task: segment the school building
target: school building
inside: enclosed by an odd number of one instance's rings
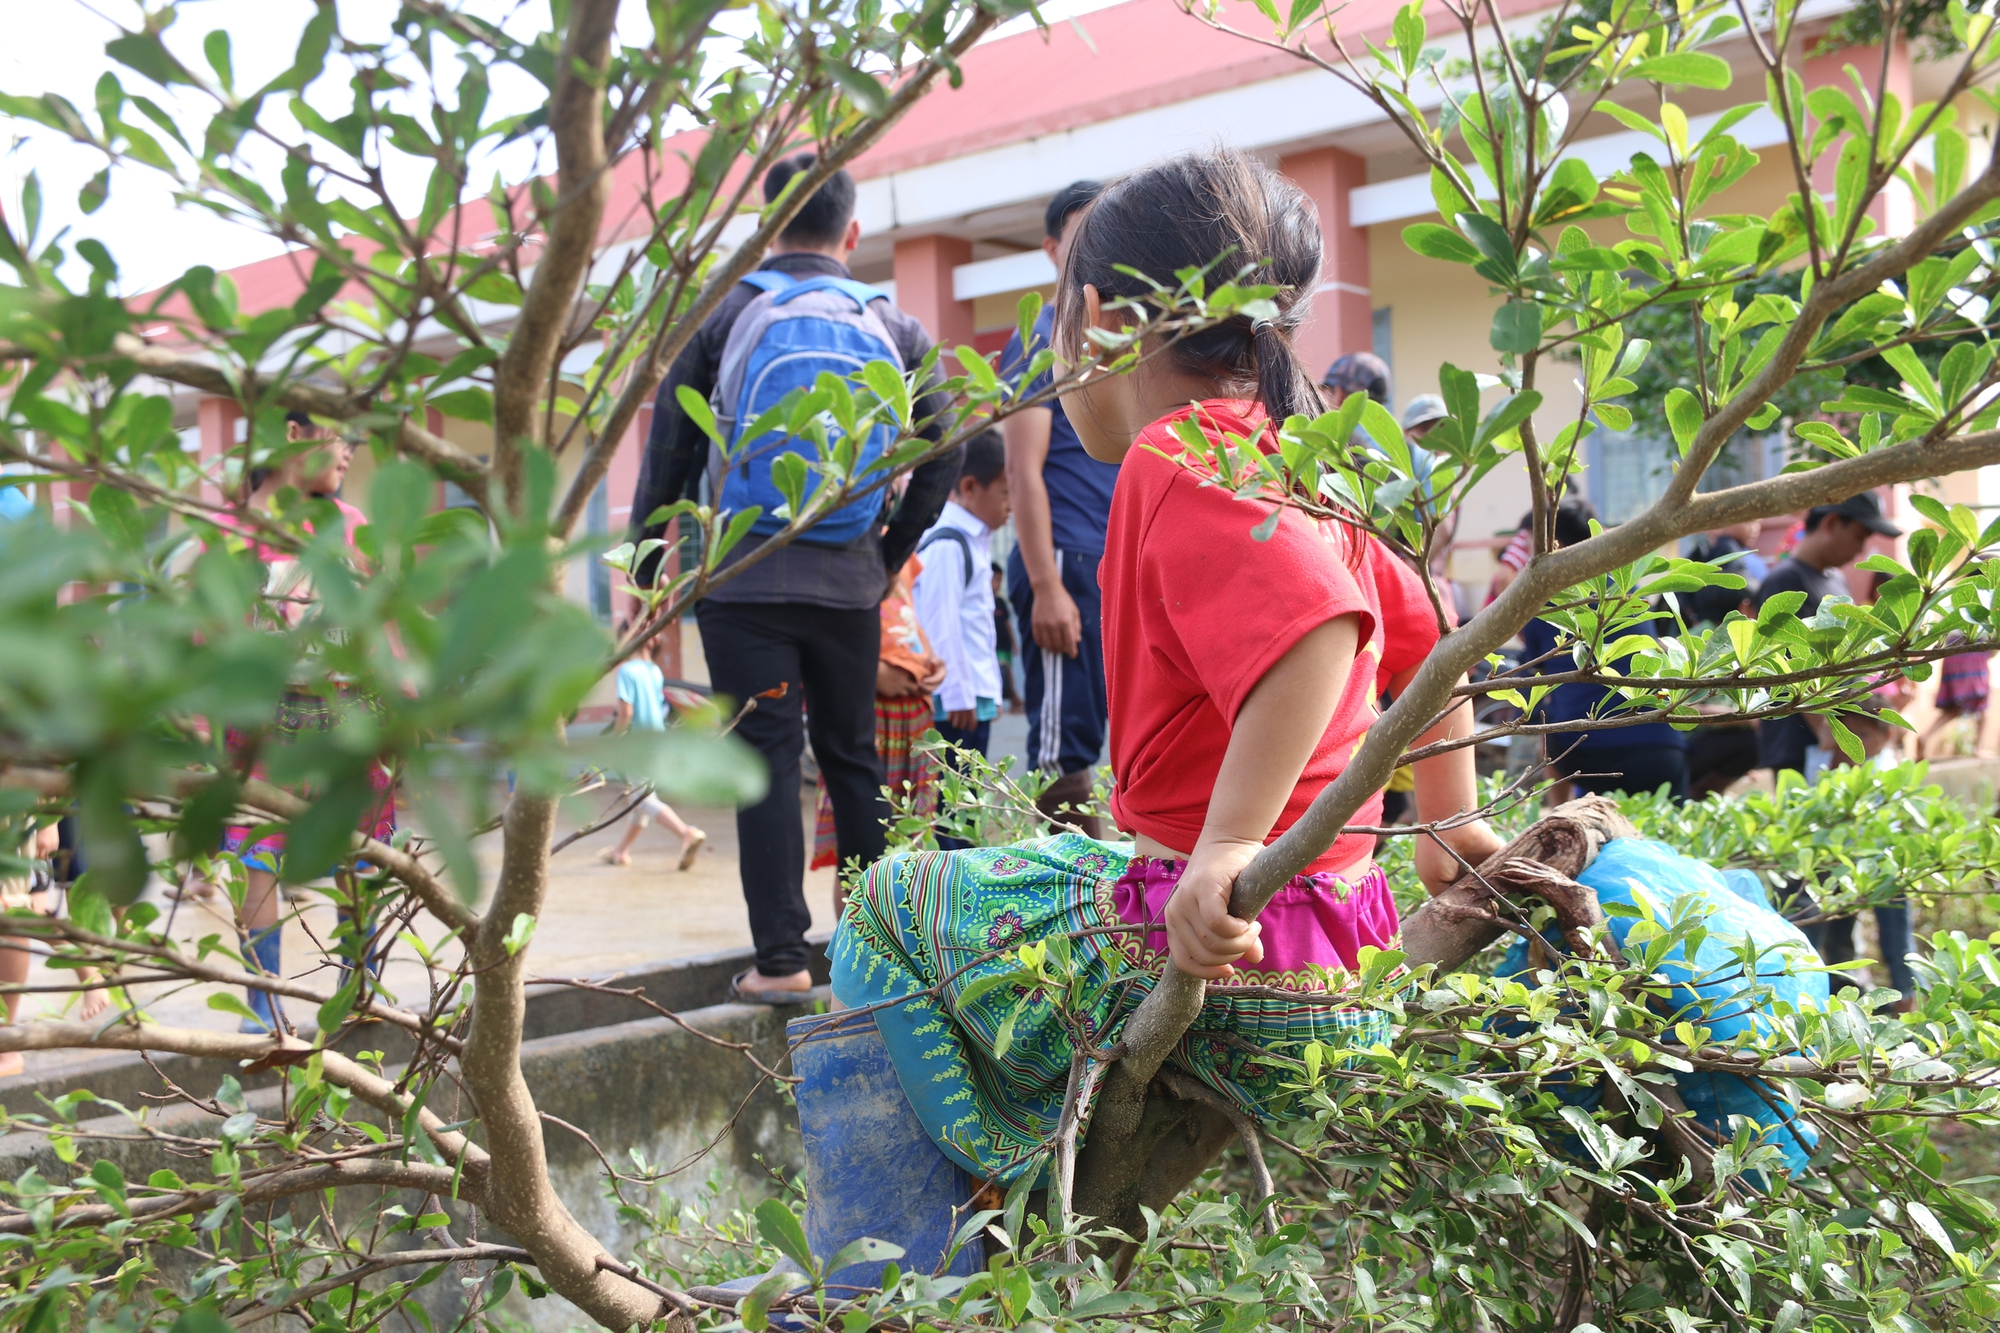
[[[1417,258],[1400,239],[1404,226],[1435,218],[1425,164],[1379,108],[1339,79],[1287,53],[1207,27],[1166,0],[1125,0],[1080,10],[1040,31],[1017,20],[966,55],[962,87],[938,86],[855,165],[863,239],[852,264],[857,278],[884,286],[944,344],[999,350],[1024,292],[1051,293],[1054,271],[1040,248],[1044,205],[1061,186],[1081,178],[1111,179],[1178,151],[1224,144],[1255,153],[1301,185],[1318,205],[1325,237],[1325,271],[1301,348],[1317,367],[1347,352],[1372,350],[1392,366],[1397,410],[1415,394],[1435,391],[1437,366],[1446,361],[1479,372],[1497,368],[1488,337],[1494,298],[1470,269]],[[1600,432],[1589,442],[1584,487],[1608,523],[1630,516],[1665,484],[1663,423],[1639,422],[1630,433]],[[1485,481],[1463,517],[1450,574],[1483,590],[1495,551],[1527,506],[1525,476],[1516,464]],[[1794,189],[1778,120],[1760,108],[1731,131],[1763,160],[1713,206],[1728,212],[1768,214]],[[1697,134],[1728,106],[1762,97],[1763,77],[1746,39],[1709,47],[1735,67],[1733,91],[1677,91]],[[642,413],[589,513],[589,527],[610,533],[625,530],[649,415]],[[1589,118],[1572,152],[1602,176],[1656,142],[1600,113]],[[297,258],[284,256],[232,270],[247,310],[291,300],[305,277]],[[204,453],[225,449],[240,429],[232,402],[181,391],[181,422]],[[1949,74],[1898,43],[1888,52],[1892,83],[1906,107],[1937,95]],[[1397,0],[1352,0],[1340,14],[1348,50],[1385,45]],[[1578,401],[1568,362],[1542,367],[1544,439],[1575,415]],[[1846,83],[1850,63],[1872,84],[1883,52],[1851,48],[1809,59],[1807,84]],[[1735,449],[1723,480],[1755,479],[1782,465],[1783,441],[1776,436]],[[625,242],[643,230],[644,210],[629,207],[638,173],[628,161],[602,239]],[[2000,508],[2000,468],[1945,479],[1949,499]],[[1554,12],[1547,0],[1497,0],[1503,19],[1518,35],[1536,32]],[[1876,208],[1878,225],[1891,235],[1912,223],[1912,203],[1900,186]],[[432,425],[479,455],[488,451],[484,426],[433,418]],[[1815,0],[1806,5],[1806,50],[1849,0]],[[612,592],[602,574],[579,573],[575,593],[609,616]],[[1269,31],[1251,4],[1229,3],[1223,12],[1247,32]],[[1968,106],[1958,123],[1990,142],[1991,118]],[[1433,6],[1432,42],[1451,48],[1449,18]],[[1635,109],[1652,93],[1648,84],[1620,91]],[[1908,504],[1888,496],[1890,511],[1912,520]],[[1766,540],[1774,545],[1791,525],[1773,522]]]

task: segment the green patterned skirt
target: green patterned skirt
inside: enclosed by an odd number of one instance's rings
[[[1047,1165],[1078,1043],[1100,1048],[1116,1041],[1124,1022],[1156,982],[1165,956],[1119,915],[1116,891],[1132,860],[1131,849],[1066,833],[1015,846],[893,856],[878,863],[850,897],[832,947],[834,993],[847,1007],[877,1006],[876,1021],[913,1108],[938,1145],[969,1174],[1005,1182]],[[1346,979],[1332,971],[1313,978],[1286,972],[1278,985],[1211,985],[1207,1005],[1170,1060],[1259,1119],[1283,1119],[1301,1080],[1300,1059],[1309,1043],[1353,1051],[1388,1041],[1387,1014],[1326,1003]],[[1048,984],[1026,984],[1021,946],[1041,946]],[[1268,979],[1245,971],[1246,983]]]

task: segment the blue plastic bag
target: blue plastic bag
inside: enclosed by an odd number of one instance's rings
[[[1611,933],[1623,948],[1637,918],[1610,914],[1611,904],[1639,907],[1663,924],[1680,914],[1691,897],[1706,907],[1708,934],[1690,961],[1680,945],[1657,968],[1674,983],[1670,1001],[1688,1023],[1709,1028],[1714,1041],[1725,1044],[1746,1031],[1773,1032],[1772,1019],[1748,1001],[1731,1002],[1751,989],[1736,953],[1746,935],[1759,949],[1758,982],[1768,990],[1759,1002],[1825,1008],[1830,994],[1826,973],[1804,969],[1818,966],[1819,958],[1799,928],[1724,879],[1723,874],[1652,839],[1617,839],[1609,843],[1577,880],[1592,889],[1606,910]],[[1793,1173],[1805,1169],[1817,1136],[1770,1087],[1733,1074],[1699,1071],[1675,1074],[1679,1094],[1698,1124],[1726,1139],[1731,1136],[1730,1117],[1742,1115],[1764,1127],[1767,1141],[1779,1149]],[[1508,978],[1529,971],[1528,944],[1518,940],[1502,960],[1497,974]],[[1573,1089],[1564,1099],[1581,1106],[1595,1106],[1599,1089]]]

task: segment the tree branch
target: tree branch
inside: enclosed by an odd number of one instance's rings
[[[114,352],[155,378],[244,402],[267,398],[288,409],[343,421],[370,411],[373,405],[335,388],[303,381],[283,385],[248,372],[239,379],[206,359],[154,347],[127,333],[114,339]],[[484,506],[487,502],[488,469],[484,463],[444,437],[429,432],[406,415],[396,423],[396,445],[403,452],[438,469]]]
[[[569,1212],[549,1181],[541,1118],[518,1061],[525,1021],[525,950],[509,953],[504,940],[517,915],[539,916],[543,909],[557,801],[553,797],[521,792],[509,804],[504,825],[504,853],[493,901],[467,953],[477,979],[471,1026],[460,1061],[461,1078],[479,1111],[486,1146],[493,1157],[485,1210],[495,1223],[534,1254],[545,1281],[608,1328],[647,1324],[661,1315],[662,1297],[599,1265],[605,1249]]]
[[[331,1189],[371,1186],[418,1191],[450,1198],[456,1174],[452,1168],[420,1163],[370,1159],[301,1162],[260,1177],[247,1177],[240,1198],[243,1204],[250,1205]],[[62,1228],[95,1228],[113,1224],[128,1215],[138,1221],[156,1221],[214,1206],[216,1191],[199,1189],[129,1201],[129,1214],[122,1214],[107,1204],[69,1207],[56,1215],[55,1224]],[[35,1235],[35,1223],[27,1213],[0,1213],[0,1234]],[[462,1176],[457,1182],[457,1198],[477,1207],[477,1193]]]
[[[558,157],[557,198],[553,210],[542,219],[547,238],[504,354],[494,369],[494,422],[495,471],[508,508],[517,513],[524,500],[522,442],[532,436],[535,410],[543,394],[555,391],[550,378],[571,305],[593,257],[612,182],[607,166],[602,106],[617,0],[576,0],[569,8],[569,26],[556,61],[557,81],[547,109]]]

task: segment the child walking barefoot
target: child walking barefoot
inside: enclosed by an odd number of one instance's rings
[[[1399,931],[1395,904],[1367,834],[1348,834],[1279,893],[1255,923],[1228,914],[1234,878],[1266,843],[1291,825],[1359,747],[1383,691],[1397,694],[1437,640],[1439,629],[1418,577],[1371,536],[1285,508],[1262,541],[1252,534],[1275,508],[1217,487],[1175,433],[1187,421],[1212,440],[1227,432],[1272,447],[1270,423],[1319,406],[1290,344],[1320,279],[1320,228],[1311,203],[1291,184],[1239,154],[1214,153],[1177,158],[1108,187],[1081,220],[1057,291],[1056,348],[1074,362],[1090,327],[1121,327],[1111,303],[1149,290],[1133,271],[1162,279],[1221,260],[1211,283],[1255,265],[1250,281],[1280,286],[1274,320],[1237,319],[1158,348],[1129,376],[1100,378],[1064,396],[1064,408],[1090,455],[1119,466],[1101,572],[1115,818],[1134,842],[1110,845],[1067,833],[1016,846],[903,856],[878,863],[852,898],[834,943],[833,992],[850,1007],[893,1000],[875,1017],[914,1109],[945,1153],[986,1180],[1040,1171],[1052,1143],[1077,1042],[1107,1045],[1168,964],[1220,984],[1172,1059],[1257,1117],[1282,1115],[1290,1073],[1261,1054],[1297,1057],[1305,1045],[1366,1046],[1387,1037],[1385,1016],[1332,1003],[1365,946],[1392,947]],[[1435,822],[1475,806],[1472,754],[1466,747],[1414,765],[1418,821]],[[1477,820],[1418,843],[1417,873],[1434,892],[1500,846]],[[960,1000],[982,978],[1018,965],[999,951],[1047,941],[1051,968],[1078,977],[1070,1004],[1002,984]],[[1458,709],[1430,737],[1467,734],[1471,718]],[[1361,825],[1377,822],[1379,796],[1354,816]]]

